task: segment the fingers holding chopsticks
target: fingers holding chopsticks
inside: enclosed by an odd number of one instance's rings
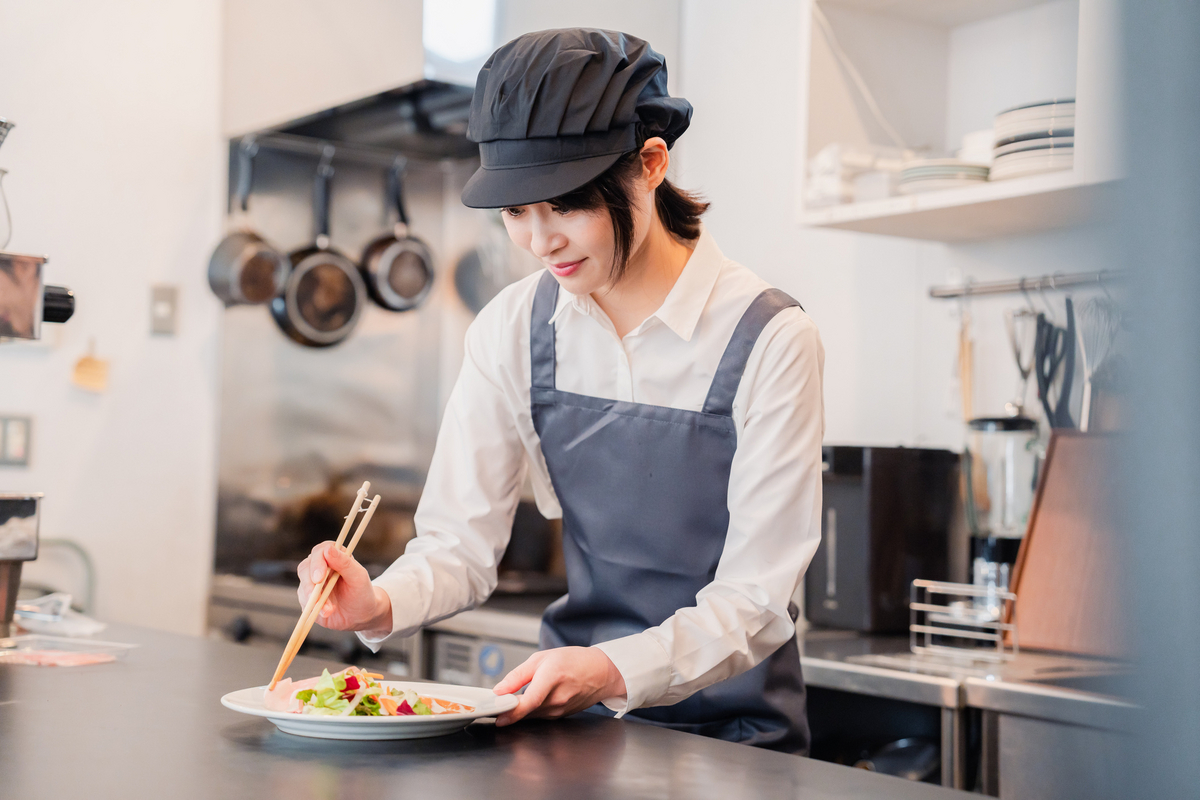
[[[309,556],[298,567],[300,582],[298,597],[302,607],[307,603],[312,592],[332,573],[337,573],[339,579],[316,621],[321,625],[332,630],[355,630],[374,629],[373,623],[377,624],[385,602],[390,622],[390,600],[384,592],[373,585],[365,568],[352,556],[330,542],[324,542],[315,546]]]

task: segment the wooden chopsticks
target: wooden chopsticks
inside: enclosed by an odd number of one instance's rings
[[[268,688],[273,689],[286,672],[315,622],[340,577],[339,573],[331,571],[326,576],[321,585],[315,586],[286,646]],[[358,513],[362,510],[361,506],[370,486],[369,482],[364,482],[357,494],[352,510],[346,518],[334,546],[341,548],[346,536]],[[378,494],[373,497],[351,539],[345,550],[347,554],[352,555],[381,498]]]

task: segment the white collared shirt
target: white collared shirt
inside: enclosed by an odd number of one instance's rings
[[[698,593],[696,604],[641,633],[599,644],[624,677],[628,695],[604,702],[614,712],[674,703],[714,683],[754,667],[796,633],[787,608],[818,545],[820,535],[823,347],[815,324],[801,309],[785,308],[764,328],[747,362],[732,408],[738,439],[728,486],[729,528],[714,580]],[[450,397],[415,521],[417,534],[402,557],[374,582],[391,596],[393,631],[359,635],[374,650],[390,634],[409,635],[427,625],[484,602],[496,586],[498,568],[527,473],[540,511],[548,518],[562,517],[531,416],[529,326],[539,272],[506,288],[482,310],[467,332],[463,367]],[[700,411],[732,331],[754,298],[770,286],[744,267],[724,257],[706,230],[660,309],[622,338],[590,295],[576,296],[561,289],[552,322],[556,327],[556,386],[561,391],[631,402]]]

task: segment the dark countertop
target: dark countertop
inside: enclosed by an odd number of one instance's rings
[[[888,798],[892,800],[964,797],[969,795],[840,766],[633,723],[583,715],[560,721],[533,721],[502,729],[481,723],[457,734],[422,741],[350,742],[308,739],[280,733],[267,720],[240,715],[222,707],[218,699],[226,692],[264,683],[276,665],[276,653],[220,641],[113,625],[103,638],[142,645],[116,664],[58,669],[0,664],[0,796],[7,798],[174,798],[400,798],[572,798],[684,797],[689,798]],[[334,663],[298,657],[289,674],[302,678]]]

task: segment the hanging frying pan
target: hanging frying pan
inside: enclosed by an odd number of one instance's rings
[[[289,259],[246,225],[245,220],[253,177],[253,161],[258,147],[251,136],[239,145],[237,177],[237,201],[233,211],[240,218],[238,227],[221,241],[210,258],[208,277],[211,291],[228,306],[266,303],[281,291],[291,268]]]
[[[327,147],[318,167],[314,188],[314,223],[317,238],[312,246],[293,252],[290,256],[292,267],[282,293],[272,299],[270,306],[272,315],[282,330],[294,341],[309,347],[325,347],[339,343],[349,335],[358,321],[366,302],[366,288],[356,266],[349,259],[329,247],[329,199],[330,185],[334,170],[332,166],[333,148]]]
[[[371,298],[385,309],[399,312],[413,309],[420,305],[431,291],[434,279],[433,262],[430,250],[421,240],[409,235],[409,223],[404,201],[402,185],[403,160],[397,160],[388,174],[387,187],[388,201],[394,205],[398,219],[393,232],[375,239],[365,249],[360,262],[360,268]]]

